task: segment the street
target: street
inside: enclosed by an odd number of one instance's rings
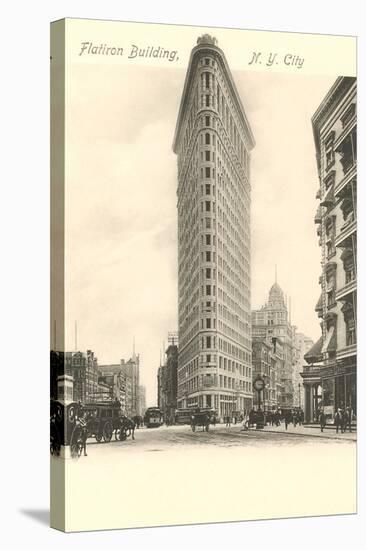
[[[133,448],[142,452],[167,451],[175,448],[200,447],[214,446],[226,448],[236,446],[242,447],[253,446],[261,447],[265,446],[302,445],[328,445],[330,439],[334,440],[336,434],[326,432],[323,437],[316,437],[321,434],[309,428],[297,428],[298,434],[286,432],[284,426],[275,431],[268,427],[262,430],[251,429],[247,431],[243,431],[241,423],[227,428],[224,424],[218,424],[214,427],[210,426],[209,432],[202,431],[201,426],[193,433],[189,425],[168,426],[162,426],[158,428],[141,428],[135,430],[135,440],[128,439],[124,442],[117,442],[113,440],[108,444],[104,443],[99,444],[93,439],[88,439],[88,453],[91,457],[96,453],[104,453],[107,447],[116,452],[127,452]],[[336,444],[351,444],[350,440],[339,433],[339,437],[335,440]]]
[[[349,513],[356,512],[356,443],[348,440],[251,430],[244,432],[239,424],[228,429],[223,425],[218,425],[207,433],[200,430],[193,433],[187,425],[151,429],[143,428],[135,431],[135,440],[99,444],[89,439],[87,447],[88,456],[66,460],[65,480],[68,499],[66,523],[68,530],[74,531],[93,528],[106,529],[128,526],[167,525],[280,517]],[[52,475],[61,475],[64,461],[51,458]],[[341,473],[337,466],[343,464]]]

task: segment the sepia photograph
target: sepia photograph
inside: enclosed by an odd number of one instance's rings
[[[356,513],[357,373],[357,86],[354,38],[131,23],[66,19],[51,24],[51,313],[50,390],[51,524],[58,529],[71,531]],[[313,49],[345,51],[330,64],[320,60],[311,66]],[[131,491],[128,504],[114,505],[122,491]],[[267,488],[276,499],[261,497]]]

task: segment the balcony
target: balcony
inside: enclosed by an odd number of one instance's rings
[[[354,116],[345,126],[342,130],[342,131],[335,141],[333,146],[334,150],[338,151],[337,150],[345,139],[351,132],[356,126],[357,121],[356,120],[356,116]]]
[[[352,182],[352,180],[356,178],[357,170],[357,163],[355,162],[352,166],[352,167],[336,186],[335,189],[335,196],[341,198],[344,191],[348,185],[348,184]]]
[[[356,233],[357,229],[357,221],[353,220],[342,227],[340,234],[336,236],[335,242],[335,246],[338,247],[343,247],[352,245],[353,244],[349,242],[351,239],[352,235]]]
[[[337,291],[336,296],[336,300],[343,300],[350,294],[356,291],[357,289],[357,280],[355,279],[346,284],[346,285]]]
[[[321,200],[320,205],[326,207],[326,208],[330,208],[334,206],[334,189],[332,185],[328,190],[323,199]]]
[[[350,345],[342,349],[337,352],[337,360],[342,359],[348,357],[356,356],[357,354],[357,343]]]
[[[316,224],[321,223],[322,219],[321,207],[319,206],[316,212],[316,214],[314,218],[314,223]]]

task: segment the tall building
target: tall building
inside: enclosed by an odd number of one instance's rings
[[[321,293],[315,309],[321,321],[321,337],[305,357],[308,365],[304,367],[302,375],[305,388],[305,413],[307,421],[312,421],[317,418],[320,405],[324,406],[325,413],[331,418],[338,407],[351,406],[355,414],[357,408],[356,383],[356,373],[357,309],[356,304],[357,282],[356,242],[357,234],[357,191],[356,187],[357,175],[356,97],[357,89],[357,80],[351,77],[338,77],[312,118],[319,183],[319,187],[316,198],[320,201],[315,218],[322,256],[320,277]]]
[[[220,416],[252,406],[250,301],[250,202],[251,198],[250,175],[250,152],[254,146],[254,138],[240,98],[223,51],[218,47],[216,39],[206,34],[197,39],[197,45],[192,51],[186,76],[175,133],[173,148],[178,158],[178,302],[179,338],[178,381],[178,403],[180,407],[206,406],[215,408]]]
[[[178,346],[175,344],[169,344],[166,352],[166,358],[165,365],[160,366],[158,370],[158,405],[163,415],[164,420],[172,422],[174,421],[175,411],[177,408],[177,380],[178,358]]]
[[[146,408],[146,389],[144,385],[140,385],[139,388],[139,393],[140,411],[140,415],[143,416],[145,412]]]
[[[303,370],[303,367],[306,353],[312,348],[314,344],[313,340],[302,333],[298,332],[295,332],[294,344],[295,360],[293,375],[294,397],[294,406],[304,408],[304,391],[303,380],[301,374]]]
[[[289,407],[294,406],[294,399],[295,395],[293,375],[295,362],[294,345],[294,338],[295,328],[291,325],[283,291],[276,281],[271,287],[267,303],[258,310],[252,310],[252,330],[253,338],[267,341],[276,344],[275,353],[280,355],[277,363],[281,370],[277,377],[277,381],[281,386],[281,393],[279,397],[278,405],[284,407]]]
[[[253,381],[258,377],[263,378],[265,382],[265,387],[259,396],[257,391],[253,391],[253,404],[256,409],[260,406],[262,410],[271,410],[276,409],[280,406],[282,391],[281,374],[283,370],[283,347],[280,340],[269,338],[257,337],[253,336],[252,349],[253,347]]]

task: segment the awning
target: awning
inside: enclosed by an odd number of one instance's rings
[[[336,345],[335,338],[335,327],[333,326],[332,325],[327,333],[321,352],[323,353],[331,351],[335,351],[336,348],[335,343]]]
[[[333,205],[334,203],[334,189],[333,185],[331,185],[326,194],[320,203],[321,207],[322,206],[328,207]]]
[[[323,305],[322,294],[321,294],[317,302],[315,309],[316,312],[321,311],[322,311],[323,307]]]
[[[304,356],[304,358],[308,364],[316,363],[322,360],[323,359],[322,354],[322,336],[310,349]]]

